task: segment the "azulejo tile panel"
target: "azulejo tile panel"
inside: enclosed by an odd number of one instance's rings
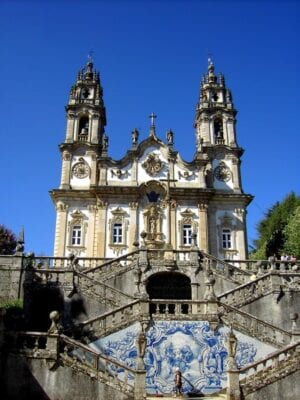
[[[183,378],[183,392],[195,392],[212,393],[226,386],[226,369],[228,358],[226,343],[229,331],[229,327],[222,327],[213,331],[207,321],[188,322],[180,321],[162,321],[153,323],[147,331],[147,346],[144,359],[147,373],[147,393],[171,393],[174,389],[174,374],[176,367],[181,370]],[[92,347],[101,351],[106,355],[122,362],[135,368],[137,355],[136,344],[136,339],[140,329],[139,324],[135,324],[130,327],[93,343]],[[238,340],[236,359],[238,367],[242,367],[256,360],[258,352],[261,357],[274,349],[254,339],[236,332]]]

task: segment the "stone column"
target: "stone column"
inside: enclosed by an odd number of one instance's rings
[[[86,255],[88,257],[95,257],[96,252],[95,251],[97,239],[96,238],[96,222],[97,206],[95,205],[90,205],[88,206],[89,216],[88,231],[85,239]]]
[[[69,189],[70,187],[70,180],[71,160],[71,155],[68,151],[64,150],[62,154],[62,165],[61,180],[60,189]]]
[[[176,249],[178,244],[177,241],[177,228],[176,230],[177,224],[177,217],[176,219],[177,213],[176,214],[177,208],[177,204],[175,200],[171,200],[170,205],[170,224],[171,228],[170,230],[171,238],[170,242],[172,246],[173,249]]]
[[[144,357],[147,344],[146,334],[142,331],[141,331],[138,336],[136,341],[137,353],[137,357],[135,377],[134,388],[134,400],[143,400],[145,399],[146,387],[146,373],[145,366],[143,358]]]
[[[96,186],[97,184],[96,179],[97,181],[97,157],[95,153],[96,152],[90,151],[86,154],[90,157],[91,163],[91,167],[90,165],[91,170],[90,181],[90,186]]]
[[[108,203],[100,199],[97,200],[98,214],[98,222],[96,230],[97,242],[97,252],[96,257],[105,257],[106,255],[106,239],[108,226],[107,223],[107,209]]]
[[[198,204],[199,224],[199,242],[200,250],[207,252],[209,251],[208,246],[208,207],[207,203],[200,203]]]
[[[229,334],[227,346],[228,346],[228,359],[227,382],[227,395],[226,400],[241,400],[241,394],[239,382],[239,372],[236,365],[235,358],[237,346],[237,339],[232,330],[231,330]]]
[[[96,144],[98,143],[98,139],[99,121],[99,114],[94,114],[90,117],[91,133],[91,142],[92,144]]]
[[[129,251],[133,251],[137,248],[134,244],[138,238],[138,228],[139,230],[138,221],[138,202],[131,202],[130,204],[129,202],[130,211],[129,232],[128,239]]]
[[[234,157],[233,159],[232,157],[232,165],[233,183],[233,188],[235,192],[241,192],[240,172],[239,169],[240,161],[239,159]]]
[[[64,257],[65,255],[66,240],[67,232],[67,215],[68,205],[67,205],[61,201],[56,204],[56,226],[55,233],[54,256],[57,257]]]
[[[72,113],[68,113],[67,117],[67,121],[66,138],[66,143],[70,143],[73,142],[74,138],[75,119],[75,114]]]

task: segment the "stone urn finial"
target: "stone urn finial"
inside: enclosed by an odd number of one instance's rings
[[[58,327],[57,323],[60,317],[60,315],[58,311],[52,311],[51,313],[50,311],[49,317],[51,321],[51,325],[48,331],[48,333],[58,333]]]

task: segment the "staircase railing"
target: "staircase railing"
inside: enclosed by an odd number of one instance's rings
[[[209,254],[204,252],[200,252],[203,257],[203,261],[207,268],[211,269],[213,271],[217,274],[236,283],[242,284],[243,283],[248,282],[253,273],[245,270],[238,267],[227,261],[221,260]]]
[[[105,283],[99,281],[94,278],[87,275],[76,270],[77,284],[80,289],[87,297],[91,296],[94,298],[98,299],[103,303],[112,307],[118,307],[123,304],[133,301],[133,297]]]
[[[285,346],[291,342],[292,338],[292,333],[257,318],[250,314],[228,305],[224,303],[220,303],[219,314],[222,321],[229,326],[232,326],[233,328],[264,342],[272,345],[278,347]]]
[[[263,359],[242,368],[237,372],[239,373],[240,385],[244,396],[254,392],[268,384],[276,381],[300,369],[300,341],[287,346],[283,349],[281,349],[272,353]]]
[[[107,384],[124,393],[134,395],[134,385],[136,372],[136,369],[131,367],[116,360],[107,357],[97,352],[85,345],[73,340],[66,336],[60,334],[60,339],[61,351],[60,356],[64,361],[67,364],[72,367],[80,368],[83,372],[88,373],[90,377],[95,379],[99,378]]]

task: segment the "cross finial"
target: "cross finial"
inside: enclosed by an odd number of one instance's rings
[[[213,65],[213,57],[212,53],[208,53],[208,65]]]
[[[94,52],[93,50],[90,50],[88,54],[88,62],[93,62],[93,58]]]
[[[152,112],[149,117],[151,122],[150,128],[151,127],[155,127],[154,121],[157,116],[153,113],[155,112]]]

